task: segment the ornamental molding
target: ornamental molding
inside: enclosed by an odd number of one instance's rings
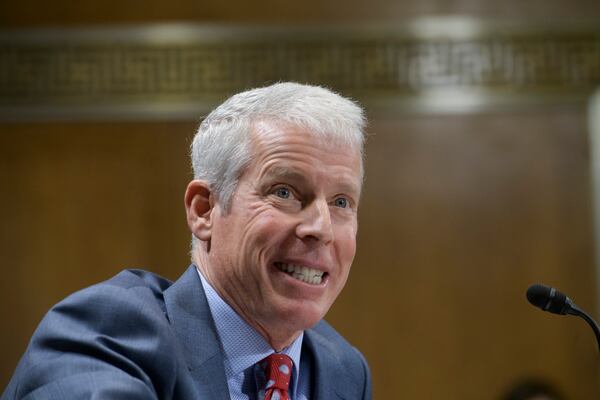
[[[14,31],[0,31],[0,119],[104,118],[169,118],[198,119],[205,112],[231,94],[248,88],[288,80],[324,85],[365,102],[368,107],[431,111],[464,111],[488,106],[548,103],[559,104],[584,101],[600,83],[600,27],[484,23],[471,20],[446,18],[415,21],[402,27],[281,27],[166,25]]]

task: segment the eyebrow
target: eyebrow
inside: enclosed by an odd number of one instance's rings
[[[308,181],[304,175],[290,168],[283,166],[275,166],[267,169],[263,176],[269,179],[276,178],[280,178],[297,182],[308,183]]]

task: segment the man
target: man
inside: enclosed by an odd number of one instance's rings
[[[369,399],[371,394],[369,369],[363,357],[322,319],[345,284],[355,252],[358,207],[363,174],[363,111],[350,101],[322,88],[285,82],[235,95],[212,112],[202,123],[191,147],[195,178],[188,186],[184,197],[188,224],[192,233],[192,266],[174,283],[144,271],[125,271],[108,281],[79,292],[55,306],[41,322],[2,399],[302,399]]]

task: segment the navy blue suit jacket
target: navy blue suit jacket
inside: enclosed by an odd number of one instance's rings
[[[174,283],[142,270],[125,270],[110,280],[75,293],[52,308],[40,323],[1,400],[18,399],[109,399],[113,400],[158,399],[229,399],[223,361],[224,357],[199,277],[193,265]],[[323,320],[312,329],[306,330],[303,343],[302,358],[307,357],[312,367],[312,400],[352,399],[371,399],[371,389],[369,369],[364,357]]]

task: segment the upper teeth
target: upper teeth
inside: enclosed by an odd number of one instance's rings
[[[316,285],[321,283],[324,272],[319,270],[310,268],[305,266],[293,264],[282,263],[276,262],[275,266],[282,271],[286,272],[295,278],[302,281],[307,283]]]

